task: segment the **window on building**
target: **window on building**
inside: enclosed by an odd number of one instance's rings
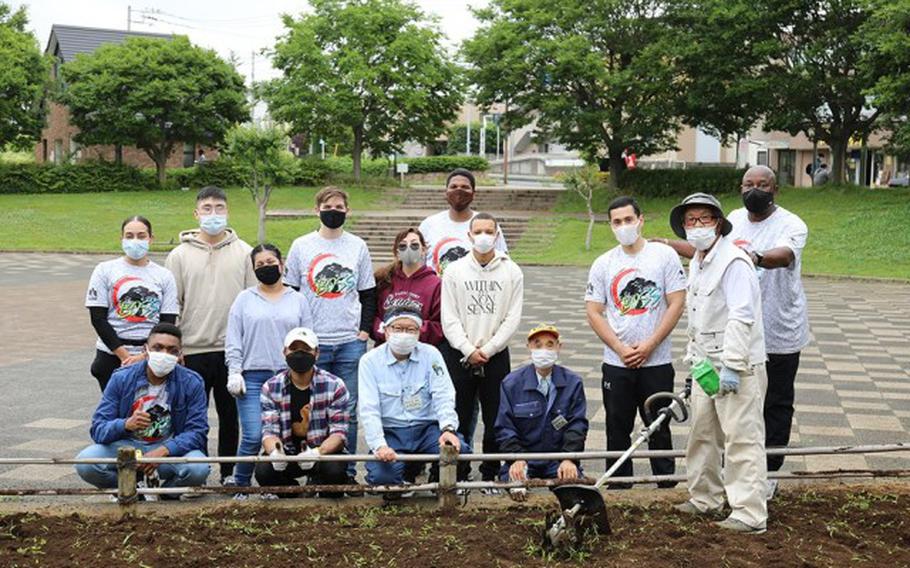
[[[54,142],[54,148],[52,158],[53,163],[57,165],[61,164],[63,159],[63,148],[64,148],[62,139],[56,139]]]
[[[767,166],[769,165],[768,160],[768,150],[759,150],[757,153],[757,165]]]
[[[48,140],[46,139],[42,139],[42,161],[45,162],[48,160]]]

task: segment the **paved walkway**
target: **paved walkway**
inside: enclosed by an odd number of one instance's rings
[[[89,443],[88,424],[99,395],[96,382],[87,372],[93,355],[94,334],[83,304],[86,283],[94,265],[105,257],[68,255],[1,254],[0,263],[0,384],[3,388],[0,418],[0,457],[72,456]],[[806,279],[814,341],[803,353],[798,382],[793,445],[840,445],[910,441],[910,285],[813,279]],[[585,376],[591,424],[587,449],[605,449],[604,417],[600,389],[601,345],[585,323],[582,300],[587,270],[578,268],[525,267],[526,295],[522,331],[539,321],[555,322],[565,332],[564,364]],[[910,468],[910,452],[875,456],[823,456],[787,459],[786,469],[873,468]],[[62,466],[0,466],[0,487],[33,486],[78,486],[80,482],[70,468]],[[513,365],[523,364],[527,354],[521,338],[513,342]],[[684,446],[687,425],[674,427],[674,444]],[[682,323],[673,336],[677,361],[683,344]],[[648,464],[640,459],[635,471],[646,474]],[[587,471],[594,473],[602,469],[598,464],[590,464]]]

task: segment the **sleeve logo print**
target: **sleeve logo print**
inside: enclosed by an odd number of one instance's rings
[[[156,292],[152,290],[139,278],[132,276],[126,276],[117,281],[112,288],[112,304],[119,317],[129,322],[141,323],[158,317],[161,306],[161,298]]]
[[[619,311],[621,315],[628,315],[632,316],[644,314],[656,308],[660,303],[663,295],[659,286],[654,282],[636,275],[639,271],[635,269],[626,269],[619,272],[611,282],[611,295],[614,305]]]
[[[309,287],[317,297],[328,299],[337,299],[352,291],[356,288],[356,277],[353,269],[343,265],[335,254],[325,253],[316,256],[310,265],[307,276]]]

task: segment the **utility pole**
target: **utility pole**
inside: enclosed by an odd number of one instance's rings
[[[127,31],[131,31],[131,25],[132,21],[131,14],[131,5],[128,5],[128,12],[127,27]]]

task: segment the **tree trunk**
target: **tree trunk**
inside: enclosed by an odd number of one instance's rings
[[[263,192],[261,198],[257,199],[258,213],[258,232],[257,236],[259,244],[262,244],[266,242],[266,214],[272,188],[272,185],[264,185]]]
[[[156,162],[156,166],[158,182],[160,187],[164,186],[166,179],[166,165],[167,157],[160,157]]]
[[[617,189],[619,186],[619,178],[622,172],[625,168],[625,164],[622,155],[622,151],[609,150],[609,168],[608,187],[611,189]]]
[[[589,222],[587,227],[585,245],[585,250],[590,252],[592,245],[592,237],[595,224],[595,215],[591,204],[593,195],[593,190],[587,200],[587,209],[589,218]]]
[[[835,184],[842,184],[845,180],[845,165],[847,148],[849,143],[849,134],[837,137],[833,137],[830,141],[831,153],[831,182]]]
[[[354,133],[353,150],[353,174],[356,181],[361,181],[361,167],[363,136],[363,125],[358,125],[353,128]]]

